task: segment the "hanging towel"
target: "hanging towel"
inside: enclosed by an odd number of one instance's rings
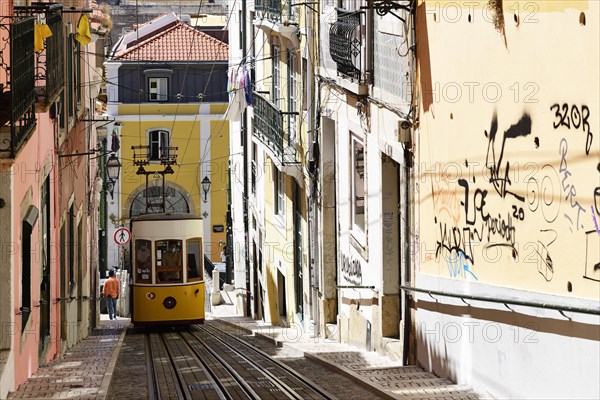
[[[112,136],[111,147],[111,151],[116,153],[120,148],[120,142],[117,134],[113,131]]]
[[[77,27],[77,32],[75,35],[75,39],[79,42],[84,46],[91,42],[91,34],[89,20],[87,14],[82,14],[79,20]]]
[[[244,90],[242,89],[235,89],[233,99],[231,100],[227,109],[224,115],[224,119],[234,122],[240,121],[242,116],[243,112],[247,106]]]
[[[45,24],[36,24],[34,27],[34,52],[41,52],[44,48],[44,42],[47,38],[52,36],[52,32],[48,25],[44,23]]]

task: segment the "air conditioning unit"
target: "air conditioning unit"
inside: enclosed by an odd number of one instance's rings
[[[402,119],[397,122],[397,127],[394,132],[397,134],[398,142],[403,143],[412,143],[412,124],[407,119]]]

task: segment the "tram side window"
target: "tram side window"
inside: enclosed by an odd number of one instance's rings
[[[195,238],[187,241],[187,274],[188,281],[197,281],[202,280],[203,274],[201,261],[202,259],[201,254],[202,242],[202,238]]]
[[[182,246],[182,240],[163,240],[161,241],[156,241],[156,283],[180,283],[183,281]]]
[[[151,255],[151,241],[145,240],[135,240],[135,253],[136,283],[151,283],[152,256]]]

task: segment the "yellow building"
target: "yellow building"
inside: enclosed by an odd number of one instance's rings
[[[113,221],[113,229],[123,225],[127,227],[130,219],[144,213],[165,211],[188,212],[203,216],[205,220],[205,253],[213,261],[221,261],[220,255],[226,240],[226,225],[229,139],[229,125],[222,117],[227,107],[227,59],[228,45],[179,20],[174,14],[167,14],[139,27],[139,29],[122,36],[112,50],[110,60],[105,64],[108,82],[108,114],[114,117],[113,137],[107,145],[118,147],[122,170],[119,181],[115,183],[113,200],[109,201],[108,218]],[[125,251],[114,245],[109,247],[108,266],[127,264]],[[209,188],[202,181],[211,183]]]

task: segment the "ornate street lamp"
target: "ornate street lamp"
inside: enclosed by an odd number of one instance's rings
[[[120,173],[121,164],[116,155],[112,153],[107,161],[105,166],[108,180],[107,181],[106,187],[111,196],[111,200],[113,197],[114,186],[119,177]]]
[[[207,203],[207,197],[209,190],[210,192],[211,183],[210,179],[206,176],[205,176],[201,183],[201,186],[204,194],[203,198],[203,202]]]

